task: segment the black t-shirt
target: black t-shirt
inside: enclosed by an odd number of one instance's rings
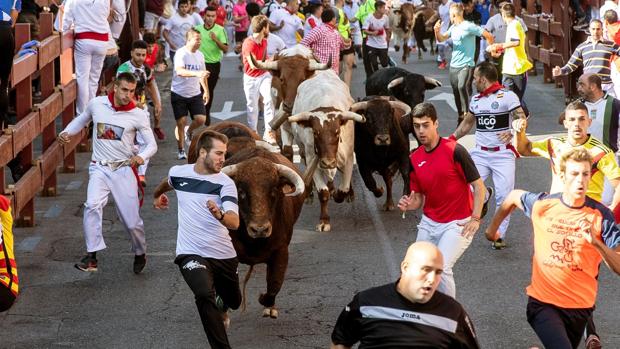
[[[476,337],[474,327],[462,306],[454,299],[437,291],[427,303],[423,304],[410,302],[396,291],[396,283],[391,283],[386,285],[359,292],[340,314],[332,334],[332,343],[351,346],[360,341],[359,349],[406,348],[479,348]]]

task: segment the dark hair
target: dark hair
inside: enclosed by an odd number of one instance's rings
[[[515,6],[511,3],[505,3],[501,8],[500,10],[502,14],[509,18],[515,18],[515,11],[516,13]]]
[[[334,19],[336,17],[334,12],[332,8],[328,8],[323,11],[321,15],[321,21],[324,23],[328,23]]]
[[[607,10],[604,14],[604,18],[607,22],[611,23],[615,23],[618,22],[618,15],[616,11],[612,10]]]
[[[144,40],[136,40],[132,43],[131,50],[138,49],[148,49],[148,43]]]
[[[205,14],[208,11],[212,12],[216,12],[217,10],[217,8],[212,6],[207,6],[205,10]]]
[[[600,24],[602,26],[603,24],[601,20],[597,19],[592,19],[589,24],[592,25],[590,24],[596,23]]]
[[[183,4],[190,4],[190,0],[178,0],[177,7],[179,7]]]
[[[204,149],[208,154],[213,146],[213,139],[216,139],[220,141],[225,144],[229,143],[228,142],[228,137],[222,133],[211,130],[204,130],[200,135],[197,144],[196,151],[199,156],[200,149]]]
[[[588,74],[586,77],[587,82],[590,84],[594,84],[599,90],[602,89],[602,81],[600,77],[596,74]]]
[[[587,114],[588,110],[585,104],[582,102],[578,100],[575,100],[567,105],[565,108],[565,113],[566,111],[577,110],[581,110],[586,112]]]
[[[377,0],[375,3],[375,9],[377,9],[385,6],[386,4],[385,2],[381,0]]]
[[[497,69],[494,64],[485,61],[477,65],[475,69],[477,70],[479,75],[484,78],[488,81],[492,83],[498,81],[498,74]]]
[[[256,16],[260,14],[260,7],[257,3],[253,2],[251,2],[246,5],[246,9],[248,16],[252,17]]]
[[[414,107],[414,108],[411,113],[412,118],[418,118],[429,117],[434,123],[437,119],[437,113],[435,108],[434,105],[429,102],[423,102],[418,104]]]
[[[136,84],[137,82],[136,78],[133,73],[129,72],[124,72],[117,75],[115,81],[115,85],[119,86],[121,81],[124,81],[132,84]]]
[[[148,44],[155,44],[156,42],[156,37],[154,33],[150,32],[146,32],[143,36],[143,40]]]

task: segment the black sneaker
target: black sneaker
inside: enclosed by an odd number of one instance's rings
[[[488,204],[490,200],[494,193],[494,191],[493,187],[487,186],[489,187],[486,187],[488,193],[488,197],[486,198],[481,211],[481,219],[485,217],[488,211]]]
[[[140,255],[135,255],[133,266],[133,270],[135,274],[139,274],[144,268],[146,264],[146,255],[144,254]]]
[[[86,256],[82,258],[80,262],[75,264],[74,266],[79,270],[89,272],[96,272],[97,270],[97,259],[89,254],[86,255]]]
[[[493,241],[491,245],[493,250],[501,250],[507,247],[506,243],[500,238],[496,239],[498,240]]]

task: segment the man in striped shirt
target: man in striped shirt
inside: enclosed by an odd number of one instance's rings
[[[558,66],[554,67],[552,73],[554,77],[567,75],[575,71],[581,64],[583,67],[583,72],[596,74],[601,78],[603,90],[615,97],[611,75],[611,63],[610,58],[614,55],[620,55],[620,46],[611,41],[605,40],[603,37],[602,21],[598,20],[591,20],[589,28],[591,36],[576,48],[567,64],[563,68]]]

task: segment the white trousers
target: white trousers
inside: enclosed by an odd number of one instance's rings
[[[125,166],[113,171],[107,166],[91,163],[89,170],[89,180],[87,192],[87,200],[85,204],[83,223],[87,252],[95,252],[106,248],[102,231],[103,209],[107,203],[109,194],[112,194],[118,216],[131,238],[131,251],[140,256],[146,252],[144,225],[139,213],[139,203],[137,181],[130,166]]]
[[[259,97],[262,96],[263,100],[263,111],[265,128],[265,132],[271,131],[269,123],[273,118],[273,111],[271,93],[271,86],[272,78],[271,74],[267,73],[257,77],[251,77],[246,74],[243,75],[243,84],[246,100],[248,126],[257,132],[259,132],[257,128],[259,108]]]
[[[75,68],[77,87],[77,93],[76,110],[78,115],[84,111],[88,102],[96,96],[99,81],[107,49],[105,42],[96,40],[86,39],[80,39],[74,41],[74,50]]]
[[[455,264],[472,242],[472,239],[466,238],[461,235],[463,227],[459,225],[467,222],[471,218],[444,223],[440,223],[436,222],[424,215],[423,215],[418,227],[418,232],[416,241],[427,241],[436,245],[442,253],[444,261],[444,268],[438,288],[439,291],[454,298],[456,295],[456,288],[452,269]]]
[[[483,181],[492,176],[495,192],[496,208],[496,212],[509,193],[514,189],[515,181],[515,170],[516,156],[510,149],[505,149],[495,152],[484,151],[475,147],[470,154]],[[501,223],[499,229],[500,237],[504,240],[510,221],[510,214]]]

